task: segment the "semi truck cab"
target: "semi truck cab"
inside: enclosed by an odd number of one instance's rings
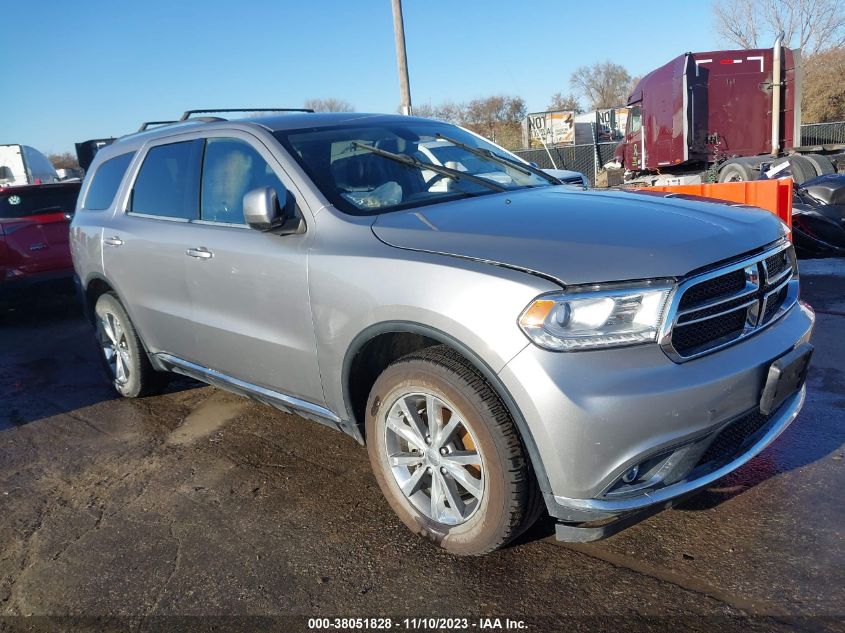
[[[717,166],[720,180],[749,180],[756,177],[755,171],[764,160],[770,162],[780,156],[801,150],[801,68],[800,50],[782,47],[779,38],[773,48],[763,49],[713,51],[683,54],[643,77],[629,97],[627,104],[631,110],[624,139],[616,149],[615,158],[626,171],[626,181],[645,177],[647,184],[671,184],[652,182],[655,176],[670,176],[677,182],[701,182],[703,174],[713,165]],[[735,165],[723,173],[722,166]]]

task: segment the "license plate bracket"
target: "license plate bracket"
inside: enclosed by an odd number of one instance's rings
[[[762,415],[768,415],[775,411],[788,397],[800,389],[806,380],[810,359],[814,349],[810,343],[803,343],[788,353],[772,362],[770,366],[760,400],[759,408]]]

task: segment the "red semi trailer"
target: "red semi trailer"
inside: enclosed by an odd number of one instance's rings
[[[615,159],[625,170],[625,181],[652,185],[689,184],[715,180],[719,182],[752,180],[758,177],[761,165],[789,160],[794,179],[798,182],[836,170],[831,157],[824,154],[844,150],[843,146],[801,147],[801,49],[783,48],[779,37],[772,49],[728,50],[684,54],[643,77],[627,100],[630,110],[625,137],[616,150]]]

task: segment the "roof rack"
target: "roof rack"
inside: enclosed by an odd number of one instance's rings
[[[224,108],[220,109],[198,109],[185,111],[178,122],[183,122],[189,120],[193,114],[204,113],[216,113],[239,112],[298,112],[313,113],[315,110],[308,108]]]
[[[169,125],[178,122],[174,120],[162,120],[160,121],[148,121],[143,123],[138,130],[139,133],[146,130],[153,126]]]

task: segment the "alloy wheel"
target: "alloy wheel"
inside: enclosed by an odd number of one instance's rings
[[[100,316],[98,323],[98,335],[102,351],[114,378],[118,384],[125,384],[129,381],[131,362],[131,354],[128,344],[126,333],[117,316],[109,312],[106,312]]]
[[[457,409],[434,394],[417,392],[402,395],[388,409],[383,439],[392,475],[407,500],[420,512],[430,519],[442,524],[459,525],[469,520],[481,504],[485,489],[485,472],[483,460],[471,428]]]

